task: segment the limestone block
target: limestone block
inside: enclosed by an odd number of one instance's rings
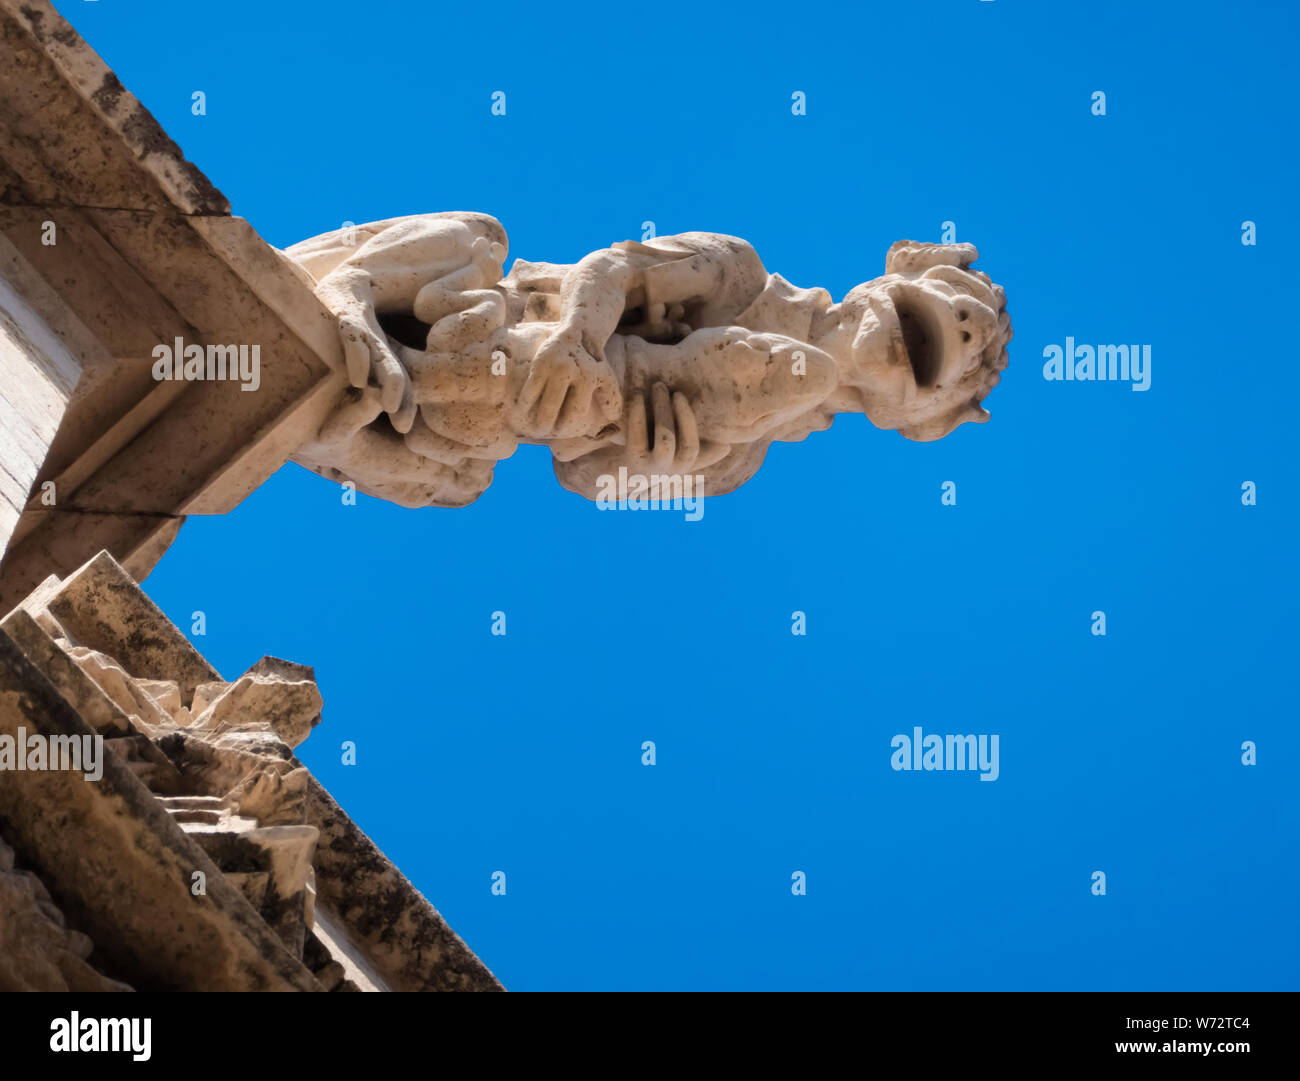
[[[51,638],[44,627],[23,607],[19,607],[3,620],[0,625],[30,660],[77,711],[79,715],[93,730],[107,736],[128,734],[133,730],[128,715],[91,675]]]
[[[215,681],[198,685],[195,689],[193,698],[190,704],[191,719],[199,717],[230,685],[227,681]]]
[[[65,651],[104,691],[121,710],[137,724],[143,723],[150,731],[170,727],[171,717],[160,708],[149,693],[114,660],[97,651],[79,646],[68,646]]]
[[[183,717],[186,724],[189,720],[188,713],[182,703],[178,684],[173,680],[138,679],[133,681],[136,689],[143,691],[157,709],[175,721],[179,717]]]
[[[47,601],[48,610],[78,645],[112,657],[117,665],[137,678],[174,680],[178,685],[183,703],[189,702],[197,685],[220,680],[220,675],[139,588],[134,580],[108,552],[101,552],[66,578],[58,592]]]
[[[295,956],[301,956],[308,927],[309,905],[308,881],[312,873],[312,859],[320,832],[309,825],[260,826],[251,819],[223,810],[175,807],[175,801],[166,801],[173,816],[229,879],[239,888]]]

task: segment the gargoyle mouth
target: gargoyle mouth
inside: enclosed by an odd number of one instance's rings
[[[942,370],[943,356],[943,340],[936,322],[929,317],[924,305],[901,299],[895,302],[895,311],[901,333],[901,349],[911,369],[918,388],[934,386]]]

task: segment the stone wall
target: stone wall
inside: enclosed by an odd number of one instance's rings
[[[13,270],[15,262],[9,261],[10,274],[6,276],[4,263],[0,261],[0,556],[5,551],[57,431],[81,371],[80,363],[23,296]],[[0,237],[0,257],[11,246]]]

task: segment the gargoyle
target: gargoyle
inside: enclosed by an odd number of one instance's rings
[[[884,275],[854,288],[837,304],[825,289],[800,289],[766,269],[748,242],[721,234],[691,233],[612,245],[568,266],[519,260],[502,276],[508,241],[500,223],[486,214],[455,212],[400,218],[337,231],[296,244],[284,253],[313,277],[319,298],[337,315],[351,388],[314,438],[293,457],[322,474],[407,506],[465,506],[491,484],[493,466],[525,442],[549,446],[563,486],[593,500],[601,477],[619,470],[703,476],[708,495],[729,493],[755,473],[772,441],[800,441],[844,412],[864,413],[874,425],[919,441],[942,438],[963,422],[989,419],[981,404],[1005,367],[1011,331],[1003,290],[969,265],[979,256],[973,245],[898,242],[889,249]]]

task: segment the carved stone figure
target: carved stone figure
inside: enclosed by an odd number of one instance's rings
[[[503,278],[508,238],[499,222],[485,214],[454,212],[393,219],[330,233],[295,245],[284,253],[313,278],[317,294],[337,316],[352,390],[295,460],[339,481],[407,506],[464,506],[489,487],[494,463],[511,455],[521,442],[547,444],[564,487],[594,500],[599,480],[623,467],[637,474],[701,476],[708,495],[730,492],[754,475],[772,441],[798,441],[830,426],[837,412],[865,413],[873,424],[916,440],[939,440],[963,422],[989,419],[980,402],[999,380],[1011,331],[1003,290],[970,265],[979,255],[973,245],[897,242],[887,253],[884,275],[854,288],[837,304],[825,289],[802,289],[767,271],[748,242],[721,234],[687,233],[613,245],[568,266],[519,260]]]

